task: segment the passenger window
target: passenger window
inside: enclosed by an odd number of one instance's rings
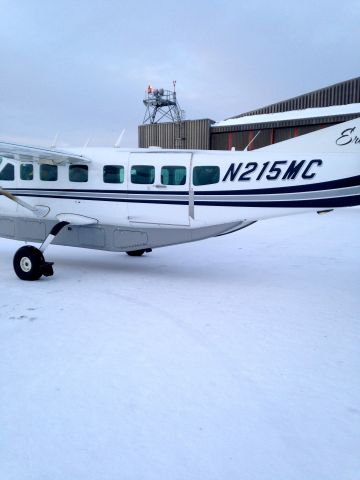
[[[7,163],[1,171],[0,174],[0,180],[4,180],[13,181],[15,177],[14,172],[14,167],[12,164],[8,163]]]
[[[197,166],[199,167],[194,167],[193,172],[193,184],[196,186],[218,183],[220,178],[220,168],[217,166]]]
[[[105,165],[103,168],[103,179],[104,183],[113,183],[115,184],[124,183],[124,168],[123,166],[115,165]]]
[[[70,165],[69,168],[69,178],[70,182],[87,182],[88,180],[88,166],[86,165]]]
[[[20,165],[20,176],[21,180],[33,180],[33,164],[29,163],[25,164],[25,163]]]
[[[42,164],[40,166],[40,179],[43,181],[57,181],[58,175],[58,168],[56,165]]]
[[[152,184],[154,183],[155,175],[155,168],[154,166],[142,165],[135,165],[131,167],[131,182],[134,184]]]
[[[185,185],[186,181],[186,168],[182,166],[164,166],[161,170],[161,183],[164,185]]]

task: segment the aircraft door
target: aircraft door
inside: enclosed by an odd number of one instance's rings
[[[129,201],[128,205],[129,219],[130,223],[142,223],[187,226],[189,222],[189,185],[191,170],[191,153],[169,153],[158,151],[153,153],[134,153],[129,156],[128,183]]]

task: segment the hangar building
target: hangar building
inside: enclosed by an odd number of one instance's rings
[[[209,149],[218,150],[229,150],[233,147],[237,150],[243,150],[247,147],[251,150],[311,132],[319,129],[355,118],[360,116],[360,76],[352,79],[342,82],[245,113],[217,122],[210,119],[192,120],[185,120],[180,122],[158,123],[139,126],[138,147],[158,146],[164,148]]]

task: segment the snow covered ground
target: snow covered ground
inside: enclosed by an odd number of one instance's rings
[[[12,257],[18,243],[0,239],[0,478],[4,480],[229,480],[358,480],[360,476],[360,209],[353,208],[322,216],[314,214],[265,221],[235,234],[197,243],[157,250],[139,259],[120,254],[51,246],[46,259],[55,261],[55,277],[32,283],[20,282],[12,272]]]

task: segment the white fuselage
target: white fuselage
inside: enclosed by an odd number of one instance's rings
[[[143,149],[93,148],[67,150],[69,155],[82,156],[74,165],[71,161],[51,168],[56,170],[56,175],[48,178],[42,161],[27,160],[25,155],[3,157],[0,166],[0,187],[33,206],[44,206],[49,210],[45,218],[35,219],[33,212],[4,196],[0,196],[0,236],[27,240],[42,241],[53,225],[66,215],[90,218],[97,224],[81,228],[76,235],[70,228],[56,239],[56,243],[112,250],[136,249],[140,245],[148,248],[196,240],[234,231],[258,220],[278,216],[294,214],[310,210],[319,211],[360,204],[360,148],[356,143],[343,145],[335,140],[356,127],[343,130],[347,123],[266,148],[244,152],[165,150],[155,148]],[[78,171],[82,159],[86,176]],[[7,173],[12,171],[14,176],[9,179]],[[359,119],[353,122],[359,128]]]
[[[136,223],[176,226],[199,226],[245,220],[255,220],[305,211],[310,209],[315,210],[344,206],[356,203],[351,197],[358,192],[358,187],[343,182],[338,188],[329,188],[328,182],[339,182],[359,174],[359,156],[355,154],[339,154],[276,155],[263,152],[172,151],[146,149],[137,151],[128,151],[112,148],[95,148],[86,150],[86,157],[92,159],[88,166],[88,180],[84,182],[69,181],[69,165],[57,166],[58,173],[56,181],[40,180],[40,164],[33,163],[33,180],[21,180],[19,171],[22,163],[6,160],[14,165],[15,177],[13,181],[1,181],[1,187],[33,204],[50,206],[50,211],[46,218],[55,220],[58,214],[69,212],[96,218],[100,223],[126,226]],[[180,185],[165,185],[161,179],[162,168],[169,166],[186,168],[185,184]],[[131,169],[137,166],[154,167],[155,177],[152,183],[146,184],[132,183]],[[2,215],[32,217],[32,213],[0,196],[0,210]],[[120,183],[103,183],[103,170],[106,165],[124,167],[124,180]],[[215,183],[198,184],[207,181],[206,177],[195,182],[193,176],[199,167],[212,167],[211,176],[219,169],[219,180]]]

